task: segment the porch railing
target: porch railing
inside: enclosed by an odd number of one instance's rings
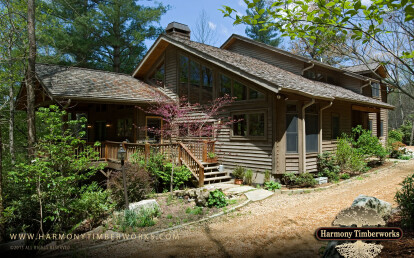
[[[202,163],[197,159],[187,147],[187,146],[180,142],[179,144],[178,142],[178,156],[179,162],[180,164],[184,164],[192,173],[199,183],[199,187],[202,187],[204,184],[204,167]]]

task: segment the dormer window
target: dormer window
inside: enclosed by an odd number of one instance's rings
[[[372,97],[379,97],[380,95],[380,87],[379,83],[372,83]]]

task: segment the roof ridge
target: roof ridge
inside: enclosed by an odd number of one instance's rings
[[[98,69],[89,68],[74,66],[70,66],[57,64],[43,63],[36,62],[36,65],[43,65],[52,66],[56,66],[64,68],[72,68],[84,70],[96,72],[101,72],[111,74],[120,75],[124,75],[129,77],[133,77],[129,74],[125,73],[121,73],[117,72],[109,71]]]

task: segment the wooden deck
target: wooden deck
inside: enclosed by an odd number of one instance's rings
[[[126,157],[125,162],[132,162],[133,160],[138,158],[147,160],[150,157],[151,153],[160,153],[164,155],[166,159],[177,164],[186,166],[191,172],[198,182],[198,186],[203,186],[205,182],[216,181],[211,177],[214,175],[221,175],[217,180],[221,180],[223,178],[228,179],[230,178],[222,175],[216,171],[212,171],[212,167],[216,168],[217,166],[209,165],[212,164],[218,165],[217,160],[211,160],[208,157],[208,153],[214,153],[215,149],[215,141],[204,140],[197,142],[188,142],[184,143],[180,142],[163,144],[153,144],[147,143],[143,144],[135,143],[119,142],[107,141],[101,142],[100,146],[94,146],[94,142],[86,144],[94,147],[95,151],[99,153],[99,162],[107,162],[110,168],[118,170],[121,168],[120,163],[121,161],[117,158],[117,154],[121,146],[126,150]],[[206,181],[205,175],[206,169],[209,173],[209,177]],[[76,151],[81,151],[79,147]]]

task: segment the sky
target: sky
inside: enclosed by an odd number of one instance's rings
[[[227,40],[233,33],[245,36],[245,25],[233,25],[233,20],[229,17],[224,18],[222,12],[218,10],[222,8],[223,5],[227,5],[235,9],[239,12],[245,14],[246,6],[243,0],[162,0],[161,2],[166,5],[170,5],[170,9],[166,14],[162,16],[160,23],[163,28],[166,28],[169,23],[174,21],[188,25],[192,31],[193,31],[198,18],[203,8],[209,17],[209,27],[215,31],[217,40],[214,45],[219,46]],[[153,44],[154,40],[146,40],[147,49]]]

